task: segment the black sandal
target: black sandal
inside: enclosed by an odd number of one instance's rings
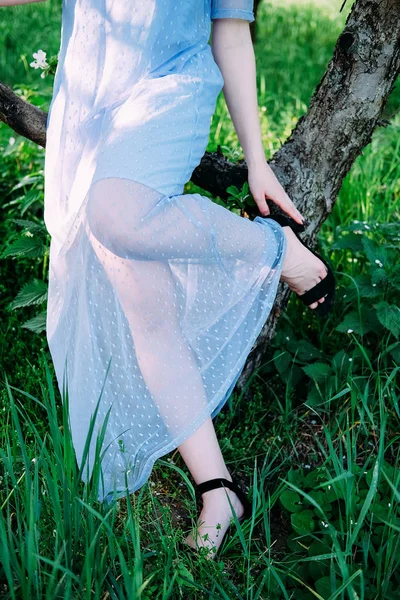
[[[311,310],[320,317],[327,315],[331,310],[334,302],[335,292],[335,278],[332,270],[329,264],[320,255],[315,252],[306,244],[302,241],[298,234],[305,231],[305,226],[298,223],[288,216],[282,215],[268,216],[267,218],[274,220],[282,226],[289,226],[293,231],[301,243],[311,252],[324,263],[328,271],[326,276],[312,288],[303,294],[296,294],[301,301],[307,306],[317,301],[323,296],[325,296],[324,302],[318,304],[316,308]]]
[[[244,508],[244,514],[238,519],[240,523],[250,518],[252,514],[252,506],[246,495],[238,486],[234,481],[230,481],[224,478],[215,478],[201,483],[195,486],[200,497],[205,492],[225,486],[235,492]],[[202,549],[202,546],[198,549],[194,548],[186,543],[181,541],[179,545],[184,551],[189,550],[193,555],[199,556],[198,551]],[[218,549],[213,556],[214,560],[218,554],[223,544],[225,538],[229,532],[229,528],[225,533]]]

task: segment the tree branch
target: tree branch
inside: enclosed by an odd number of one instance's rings
[[[1,120],[17,133],[36,143],[41,146],[45,147],[46,137],[47,113],[19,97],[10,87],[0,83],[0,122]]]

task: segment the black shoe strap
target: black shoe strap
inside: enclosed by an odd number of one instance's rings
[[[196,485],[200,494],[204,493],[211,490],[223,487],[227,487],[236,493],[244,508],[245,512],[243,518],[248,517],[251,513],[251,506],[246,496],[243,491],[239,488],[235,482],[232,482],[224,478],[214,478],[216,479],[211,479]]]

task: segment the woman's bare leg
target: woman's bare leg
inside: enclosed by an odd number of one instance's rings
[[[212,419],[208,417],[201,427],[178,447],[180,453],[196,483],[198,484],[210,479],[222,477],[232,482],[232,478],[226,466],[216,435]],[[196,537],[196,529],[184,541],[192,547],[201,546],[218,549],[222,539],[229,525],[232,514],[227,497],[227,493],[238,518],[242,517],[244,509],[238,497],[233,491],[226,488],[219,488],[202,494],[203,508],[200,514]],[[214,552],[210,552],[209,558],[213,557]]]
[[[222,539],[230,523],[232,514],[227,497],[227,493],[238,518],[242,517],[244,509],[238,497],[233,491],[226,488],[219,488],[206,492],[202,495],[203,507],[199,517],[198,527],[184,540],[192,547],[201,546],[218,549]],[[188,439],[183,442],[178,448],[183,459],[197,484],[213,478],[222,477],[232,482],[232,478],[226,466],[216,435],[212,419],[208,417],[201,427]],[[211,559],[214,553],[211,552],[209,556]]]

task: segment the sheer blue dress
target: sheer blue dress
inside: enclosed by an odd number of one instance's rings
[[[60,392],[68,391],[70,424],[77,461],[80,467],[92,419],[94,428],[82,478],[87,482],[94,469],[96,438],[105,422],[98,500],[108,502],[140,488],[149,479],[154,463],[190,437],[210,415],[214,419],[227,401],[274,303],[286,245],[284,234],[278,223],[259,217],[249,221],[199,193],[182,193],[205,151],[216,100],[225,82],[210,49],[211,20],[229,17],[254,21],[253,0],[63,0],[60,53],[48,117],[45,165],[45,224],[51,236],[46,333]]]

